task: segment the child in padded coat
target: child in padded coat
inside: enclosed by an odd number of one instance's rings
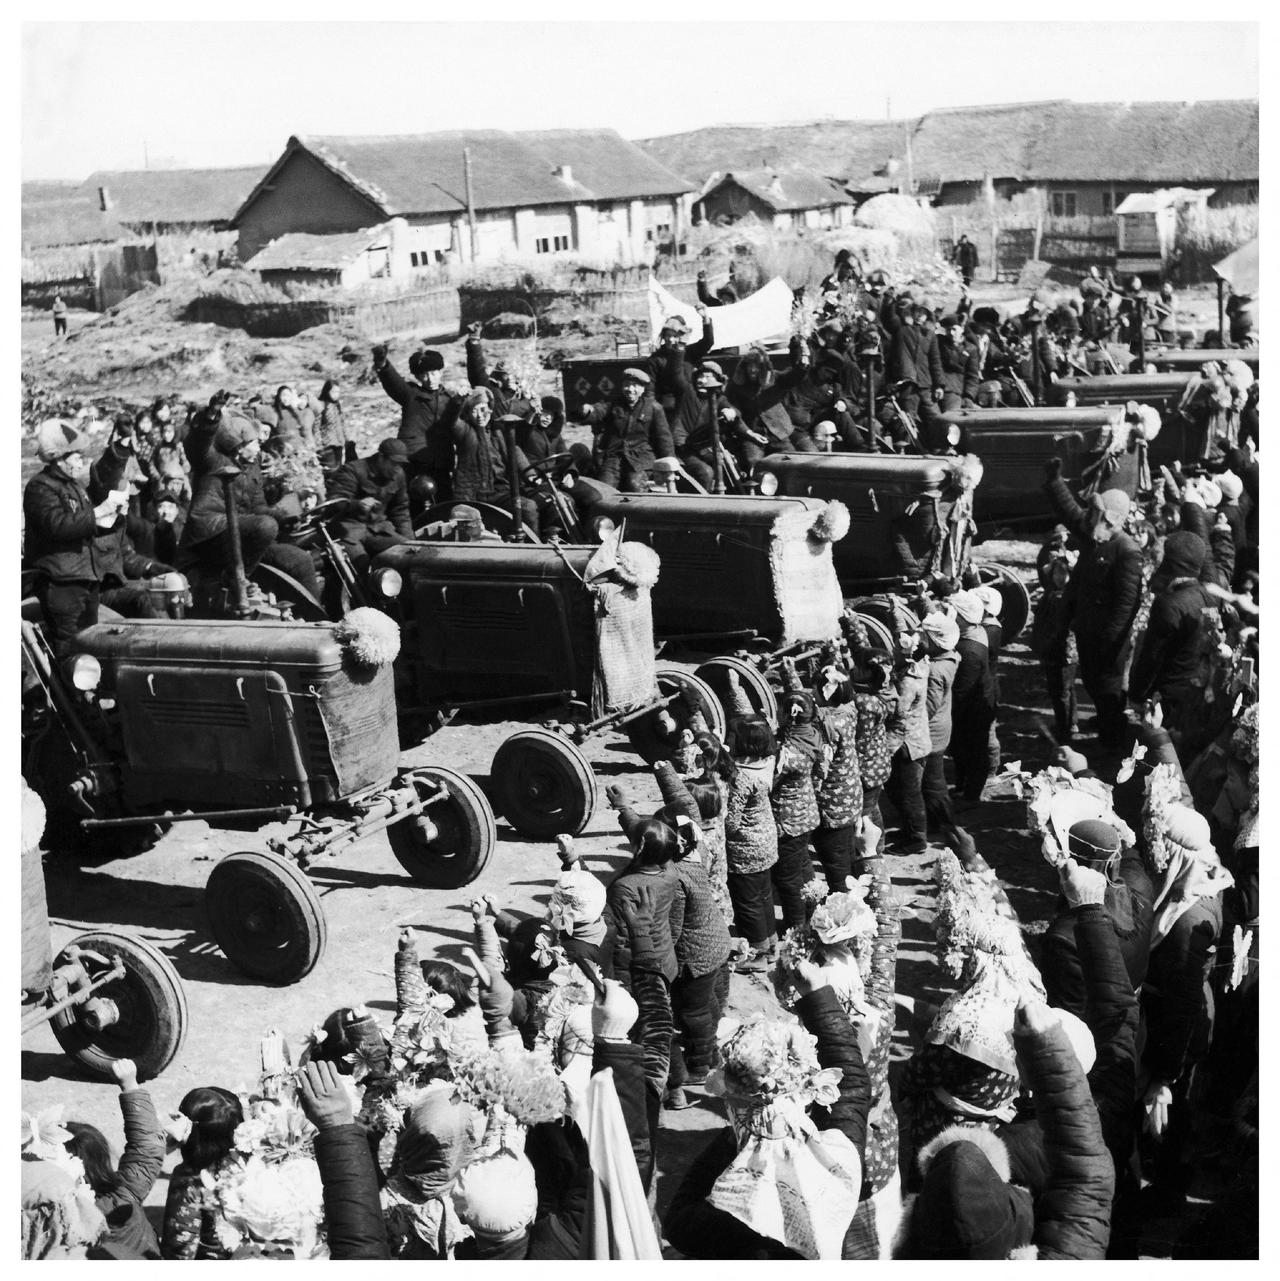
[[[739,716],[731,720],[728,733],[734,771],[728,794],[725,820],[727,881],[734,912],[734,927],[739,937],[745,940],[749,950],[737,967],[739,972],[764,971],[772,962],[777,948],[771,870],[778,858],[778,831],[770,798],[776,767],[776,741],[767,720],[759,716]]]
[[[110,1071],[120,1087],[119,1101],[123,1118],[126,1146],[118,1165],[113,1164],[107,1139],[92,1125],[71,1121],[65,1125],[73,1137],[65,1143],[68,1152],[82,1161],[87,1181],[94,1190],[96,1205],[107,1221],[107,1233],[96,1243],[97,1256],[121,1259],[159,1259],[161,1255],[156,1237],[142,1207],[161,1171],[167,1146],[149,1093],[138,1086],[136,1065],[129,1059],[117,1059],[110,1064]]]
[[[827,743],[829,758],[826,774],[817,793],[820,823],[813,835],[813,843],[831,893],[844,890],[851,870],[863,802],[862,777],[857,746],[857,713],[852,686],[846,671],[838,665],[828,665],[821,670],[818,687],[819,701],[819,723]]]
[[[779,702],[780,729],[775,780],[771,795],[778,832],[778,857],[771,872],[774,887],[782,907],[784,929],[804,928],[807,916],[802,888],[814,875],[809,843],[820,822],[817,793],[825,773],[829,750],[816,718],[814,698],[799,688],[784,693]]]

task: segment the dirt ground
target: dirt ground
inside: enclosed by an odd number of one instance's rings
[[[398,931],[407,925],[419,932],[421,951],[455,959],[471,934],[469,899],[484,892],[518,912],[542,913],[558,868],[553,846],[520,840],[499,821],[499,849],[478,881],[456,892],[415,888],[392,855],[384,836],[373,837],[312,871],[324,903],[329,931],[327,953],[303,983],[284,989],[258,985],[234,970],[212,943],[202,907],[202,888],[217,858],[239,848],[263,848],[263,838],[210,830],[201,822],[177,826],[147,854],[80,869],[54,860],[46,867],[54,949],[88,928],[123,927],[155,943],[172,959],[187,988],[191,1025],[179,1060],[150,1087],[163,1116],[195,1085],[249,1085],[256,1077],[258,1040],[268,1029],[279,1028],[295,1051],[308,1031],[336,1007],[364,1003],[388,1021],[395,1006],[392,967]],[[124,315],[97,318],[73,312],[70,339],[55,342],[47,315],[23,318],[23,372],[30,405],[90,400],[99,405],[146,403],[160,391],[201,402],[222,385],[247,393],[292,379],[316,394],[325,376],[343,383],[348,417],[367,443],[394,429],[399,413],[368,376],[368,340],[351,334],[314,331],[296,340],[254,341],[235,331],[156,320],[154,306],[133,324]],[[1030,938],[1043,931],[1055,904],[1056,881],[1026,829],[1025,808],[1006,781],[995,780],[984,802],[964,818],[982,853],[1001,875]],[[97,1124],[118,1145],[121,1135],[114,1086],[86,1078],[61,1052],[45,1027],[24,1038],[21,1065],[23,1107],[32,1111],[65,1102],[68,1116]],[[933,851],[916,858],[889,859],[904,909],[897,989],[901,996],[938,999],[945,979],[932,960]],[[578,844],[588,868],[607,878],[628,857],[612,811],[603,802],[603,783],[625,781],[637,797],[658,802],[656,786],[619,735],[606,733],[589,740],[586,751],[602,783],[600,807]],[[1048,712],[1037,668],[1023,644],[1012,644],[1003,655],[1001,735],[1005,758],[1035,769],[1049,762],[1034,721]],[[655,1198],[660,1213],[706,1133],[725,1123],[718,1105],[701,1097],[695,1107],[666,1115]],[[434,762],[484,776],[498,744],[522,722],[472,727],[451,725],[403,757],[403,764]],[[737,1012],[774,1005],[767,977],[734,976],[730,1001]],[[986,543],[978,555],[1012,566],[1031,581],[1035,543]],[[444,343],[449,382],[466,385],[462,343]],[[1163,1255],[1173,1225],[1154,1225],[1147,1253]],[[1006,289],[975,291],[979,303],[1023,296]],[[416,338],[404,335],[392,348],[393,359],[403,363]],[[167,1193],[167,1172],[147,1203],[157,1215]],[[905,1026],[897,1028],[896,1057],[909,1053]],[[547,370],[543,392],[559,392],[557,375]],[[29,434],[24,433],[24,474],[32,467]],[[520,345],[493,343],[495,356]]]

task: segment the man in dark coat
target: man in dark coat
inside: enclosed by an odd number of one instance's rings
[[[940,407],[943,413],[959,408],[974,408],[976,404],[978,386],[981,379],[981,367],[978,349],[965,337],[965,324],[957,315],[947,315],[940,320],[937,347],[942,378],[939,385],[942,392]]]
[[[968,238],[966,234],[962,234],[954,249],[953,258],[956,265],[960,270],[963,282],[966,287],[971,284],[979,264],[979,258],[977,248]]]
[[[1122,527],[1131,507],[1128,495],[1115,489],[1095,495],[1087,509],[1078,503],[1061,477],[1061,459],[1054,459],[1047,465],[1049,498],[1062,519],[1084,544],[1064,594],[1062,620],[1076,635],[1081,679],[1095,704],[1099,742],[1108,749],[1121,746],[1126,727],[1125,652],[1141,597],[1142,553]]]
[[[619,397],[612,402],[583,406],[583,420],[593,428],[598,479],[625,492],[647,492],[650,487],[648,474],[657,458],[674,457],[674,443],[663,408],[655,402],[650,392],[651,378],[645,370],[638,368],[624,369]]]
[[[1207,626],[1206,615],[1216,613],[1216,603],[1205,589],[1199,575],[1208,550],[1201,537],[1182,528],[1166,538],[1161,562],[1150,584],[1153,598],[1147,628],[1132,669],[1130,696],[1138,704],[1158,695],[1163,709],[1163,722],[1183,759],[1188,759],[1187,740],[1198,741],[1197,722],[1206,720],[1203,685],[1195,682],[1201,674],[1202,629]]]
[[[59,656],[67,652],[76,632],[97,622],[101,574],[95,540],[98,533],[113,526],[124,508],[119,498],[108,498],[95,507],[84,486],[89,477],[88,436],[67,422],[53,418],[42,423],[37,432],[37,451],[45,466],[26,485],[23,496],[25,566],[36,573],[35,590],[53,650]]]
[[[328,498],[343,505],[333,509],[338,523],[338,539],[358,572],[366,568],[371,558],[396,544],[413,538],[405,473],[409,453],[400,439],[385,439],[374,454],[347,464],[338,470],[328,487]]]
[[[386,346],[378,345],[373,350],[374,369],[384,390],[401,408],[401,422],[398,437],[407,447],[411,474],[425,473],[435,483],[438,499],[443,500],[450,496],[449,485],[454,463],[453,439],[449,430],[461,404],[461,396],[442,387],[444,362],[440,352],[433,350],[412,353],[409,360],[410,375],[415,381],[406,381],[388,360]]]
[[[194,479],[194,495],[179,547],[179,569],[200,568],[228,573],[232,564],[226,538],[228,522],[222,481],[229,468],[234,476],[230,494],[236,505],[243,563],[246,573],[263,561],[291,576],[318,599],[321,588],[311,556],[303,549],[276,542],[281,522],[290,523],[297,516],[284,506],[272,507],[266,500],[258,460],[260,445],[256,426],[247,419],[224,414],[203,469]]]
[[[712,350],[715,342],[712,321],[705,305],[700,303],[697,309],[703,325],[703,336],[694,343],[687,343],[689,327],[681,316],[675,315],[665,321],[659,336],[659,344],[650,357],[646,367],[652,381],[653,397],[671,423],[679,413],[684,401],[695,397],[691,372]]]
[[[508,467],[514,467],[520,476],[527,477],[529,462],[513,438],[514,455],[508,458],[507,427],[511,428],[514,437],[525,419],[512,414],[498,418],[494,416],[492,395],[487,388],[478,388],[467,397],[452,427],[457,458],[453,480],[454,499],[492,504],[509,511],[511,505]],[[520,499],[521,520],[531,528],[537,528],[539,517],[534,500],[523,495]]]

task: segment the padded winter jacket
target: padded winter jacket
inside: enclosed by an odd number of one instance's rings
[[[450,429],[462,402],[459,395],[442,387],[433,391],[419,384],[407,382],[388,360],[376,371],[382,388],[401,408],[401,421],[397,436],[407,447],[412,465],[437,476],[448,476],[454,467],[454,447]]]
[[[692,856],[676,862],[677,886],[671,909],[670,926],[680,972],[695,978],[717,971],[729,957],[730,938],[727,926],[717,904],[705,867],[700,861],[692,861]]]
[[[320,1170],[324,1200],[327,1238],[331,1259],[386,1259],[390,1257],[379,1196],[378,1179],[367,1136],[362,1126],[351,1123],[318,1130],[315,1140],[315,1158]]]
[[[97,581],[100,577],[94,549],[96,527],[92,504],[84,487],[64,474],[56,463],[50,463],[34,476],[24,488],[23,505],[25,526],[24,558],[27,566],[53,582]]]
[[[1047,1184],[1035,1203],[1034,1242],[1042,1259],[1104,1259],[1110,1236],[1111,1206],[1116,1182],[1113,1164],[1104,1142],[1098,1111],[1091,1097],[1088,1084],[1063,1029],[1055,1026],[1043,1032],[1014,1031],[1015,1047],[1032,1092],[1048,1160]]]
[[[95,1197],[96,1206],[107,1220],[108,1232],[96,1245],[108,1257],[116,1259],[160,1259],[160,1246],[142,1206],[160,1174],[165,1159],[166,1143],[150,1094],[143,1089],[122,1092],[119,1096],[125,1135],[125,1149],[118,1166],[119,1185],[117,1190]]]
[[[598,459],[623,458],[636,470],[642,472],[650,470],[657,458],[673,456],[675,451],[672,435],[663,408],[647,392],[630,408],[621,399],[588,407],[586,420],[596,432],[595,451]]]

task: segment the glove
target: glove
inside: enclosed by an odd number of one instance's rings
[[[224,389],[219,389],[210,399],[208,407],[216,412],[220,412],[224,406],[228,403],[231,398],[231,393]]]
[[[1162,1081],[1152,1081],[1148,1087],[1144,1099],[1144,1108],[1145,1112],[1144,1129],[1156,1139],[1161,1138],[1168,1124],[1169,1110],[1173,1101],[1170,1085]]]
[[[372,355],[373,363],[375,368],[380,368],[386,363],[388,356],[388,347],[384,344],[377,344],[372,349]]]
[[[1070,906],[1074,907],[1084,905],[1103,905],[1107,881],[1104,873],[1082,866],[1072,858],[1068,858],[1067,862],[1060,867],[1059,872],[1063,892]]]
[[[592,1022],[593,1036],[596,1041],[627,1041],[629,1032],[639,1018],[638,1004],[618,980],[608,979],[604,981],[604,996],[597,994],[592,1011]]]
[[[1047,460],[1045,467],[1046,478],[1051,481],[1061,478],[1063,469],[1063,463],[1061,458],[1054,457]]]

